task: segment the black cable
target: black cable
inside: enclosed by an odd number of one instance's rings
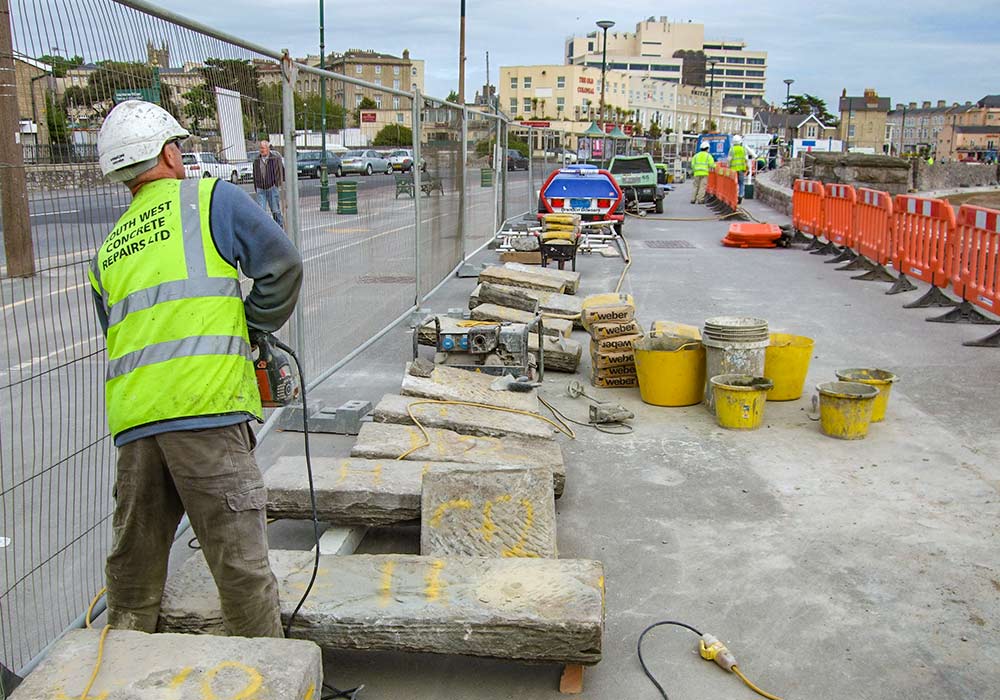
[[[664,620],[652,624],[645,628],[639,636],[637,644],[637,654],[639,662],[645,675],[660,693],[664,700],[669,700],[667,693],[650,671],[646,665],[642,655],[642,644],[644,636],[653,629],[660,626],[669,625],[681,627],[690,630],[700,637],[703,636],[701,632],[692,626],[685,623],[676,621]]]
[[[315,545],[315,556],[310,580],[301,598],[290,616],[285,628],[285,638],[289,637],[294,620],[310,593],[318,574],[318,570],[320,563],[320,533],[312,467],[311,463],[310,440],[308,421],[306,382],[301,363],[293,350],[277,338],[272,336],[275,345],[289,354],[295,362],[302,390],[302,409],[305,457],[310,495],[312,517]]]

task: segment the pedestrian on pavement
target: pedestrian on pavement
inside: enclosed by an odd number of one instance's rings
[[[715,163],[714,159],[709,152],[709,145],[707,141],[702,143],[699,152],[695,154],[691,161],[692,172],[694,181],[694,191],[691,203],[702,204],[706,193],[708,175],[715,168]]]
[[[927,161],[926,161],[928,165],[934,165],[935,160],[932,154],[927,159]]]
[[[777,168],[777,164],[779,148],[779,138],[777,135],[773,135],[770,141],[768,149],[768,170],[773,170]]]
[[[268,563],[264,484],[252,452],[257,441],[248,422],[263,419],[248,333],[275,331],[288,320],[297,301],[302,275],[302,259],[280,227],[237,186],[214,178],[186,179],[178,141],[190,136],[169,113],[152,103],[129,99],[115,107],[106,118],[97,137],[100,168],[110,180],[126,184],[133,200],[98,250],[89,272],[99,321],[107,339],[106,403],[108,424],[118,452],[113,523],[114,541],[106,564],[108,623],[113,628],[155,632],[169,555],[177,525],[186,511],[217,585],[225,628],[230,635],[283,637],[276,581]],[[254,281],[245,301],[241,296],[240,271]]]
[[[738,186],[738,204],[742,202],[745,190],[745,182],[748,169],[748,160],[746,150],[742,143],[742,136],[734,135],[732,141],[732,146],[730,150],[729,169],[737,174]]]
[[[269,207],[274,219],[279,226],[284,226],[281,204],[281,188],[284,182],[285,173],[282,159],[278,153],[271,150],[269,141],[263,139],[259,144],[259,153],[253,162],[253,177],[256,196],[258,203],[266,211]]]

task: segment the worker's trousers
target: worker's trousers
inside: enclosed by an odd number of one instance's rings
[[[193,529],[217,585],[225,628],[230,635],[252,637],[283,637],[278,604],[277,583],[269,565],[266,535],[266,491],[252,452],[256,440],[248,423],[220,428],[169,432],[133,441],[119,448],[115,494],[116,503],[113,520],[114,544],[106,564],[108,623],[115,628],[155,632],[158,620],[169,555],[176,528],[184,512],[188,514]]]
[[[704,201],[707,185],[707,176],[693,176],[694,186],[694,193],[692,199],[692,203],[702,204]]]

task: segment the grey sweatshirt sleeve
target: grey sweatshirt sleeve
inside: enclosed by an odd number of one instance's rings
[[[290,317],[297,301],[302,279],[302,258],[281,227],[239,187],[225,181],[218,181],[214,189],[211,202],[210,219],[213,237],[218,252],[226,261],[239,266],[243,273],[254,280],[253,286],[244,303],[247,322],[250,327],[270,332],[279,329]]]

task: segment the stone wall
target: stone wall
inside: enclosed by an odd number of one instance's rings
[[[786,181],[791,182],[791,172],[786,166],[776,170],[760,173],[754,180],[754,198],[773,209],[791,217],[792,207],[792,191],[790,185],[782,184]]]
[[[954,189],[955,188],[998,185],[998,166],[975,163],[937,163],[929,166],[925,161],[917,160],[913,162],[914,189],[919,192]]]
[[[882,156],[850,153],[852,154],[810,154],[806,159],[805,169],[812,172],[812,178],[827,183],[845,184],[889,192],[894,195],[908,193],[912,188],[912,171],[910,162],[904,159]]]
[[[25,172],[28,191],[54,189],[89,189],[110,184],[103,176],[97,163],[78,164],[30,165],[25,166]]]

